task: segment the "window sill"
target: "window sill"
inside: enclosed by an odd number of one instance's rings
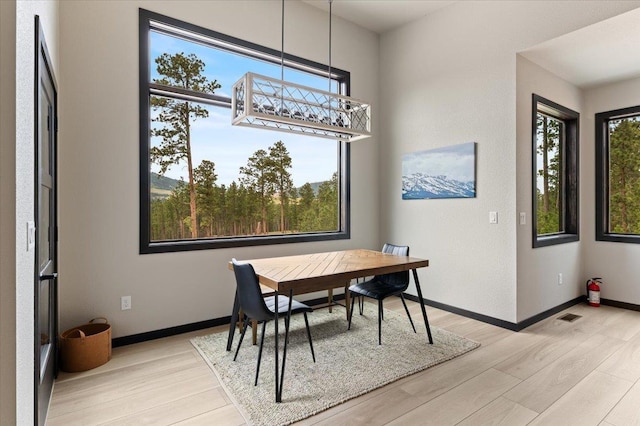
[[[614,242],[623,243],[640,244],[640,235],[616,234],[600,234],[596,236],[596,241]]]
[[[533,242],[533,248],[543,247],[568,243],[575,242],[579,241],[579,234],[555,234],[557,235],[541,236],[537,237]]]
[[[164,253],[186,251],[216,249],[244,247],[252,246],[310,242],[349,239],[351,235],[347,232],[332,232],[330,233],[304,234],[281,236],[247,237],[220,239],[169,241],[157,241],[144,244],[140,246],[140,254]]]

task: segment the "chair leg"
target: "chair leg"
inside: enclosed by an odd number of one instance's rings
[[[314,364],[316,362],[314,350],[312,342],[312,338],[311,336],[309,324],[307,314],[308,313],[304,312],[304,318],[309,342],[313,360]]]
[[[285,330],[288,330],[289,328],[289,322],[286,316],[284,318],[285,326]],[[289,342],[289,338],[287,338],[287,343],[286,341],[287,345]]]
[[[257,386],[258,380],[259,371],[261,363],[261,359],[265,334],[266,325],[267,321],[264,321],[262,327],[262,333],[260,341],[258,358],[257,363],[255,381],[254,386]]]
[[[354,303],[355,299],[352,294],[351,301],[351,308],[349,313],[348,324],[348,330],[350,330],[352,318],[354,307]]]
[[[359,308],[360,315],[363,315],[364,305],[364,297],[362,296],[358,296]]]
[[[381,324],[383,312],[383,303],[381,298],[378,302],[378,309],[379,313],[378,317],[379,333],[379,345],[381,345]]]
[[[403,295],[404,294],[400,293],[400,296],[406,312],[413,329],[414,333],[417,333],[413,322],[411,317],[407,306]]]
[[[235,362],[238,355],[240,347],[246,332],[249,322],[250,322],[248,318],[245,318],[243,327],[239,342],[233,359]]]

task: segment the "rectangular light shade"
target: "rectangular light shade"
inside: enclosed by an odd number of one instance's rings
[[[232,98],[232,125],[247,126],[308,135],[349,142],[371,137],[371,117],[369,104],[355,100],[349,97],[253,73],[247,73],[234,84]]]

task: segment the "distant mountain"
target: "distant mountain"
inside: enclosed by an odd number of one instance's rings
[[[151,195],[152,199],[165,199],[169,197],[173,191],[178,185],[182,181],[163,176],[157,173],[151,172],[150,186],[151,188]],[[310,184],[316,196],[317,196],[319,188],[324,182],[314,182]],[[301,187],[298,188],[298,192]]]
[[[151,195],[152,199],[164,199],[168,198],[180,182],[180,181],[157,174],[158,173],[151,172],[151,178],[150,183]]]
[[[313,190],[315,196],[317,196],[319,188],[324,182],[312,182],[314,183],[309,183],[311,187]],[[298,187],[297,190],[300,191],[301,187]]]
[[[170,178],[161,175],[153,172],[151,172],[151,188],[154,188],[168,190],[173,190],[177,185],[181,181]]]
[[[443,175],[433,176],[426,175],[422,173],[416,173],[402,177],[402,199],[415,199],[454,198],[462,198],[475,197],[475,185],[473,181],[463,182],[447,178]]]

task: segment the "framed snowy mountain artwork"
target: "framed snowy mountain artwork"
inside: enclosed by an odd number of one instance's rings
[[[402,199],[430,199],[453,198],[474,198],[476,194],[475,176],[476,152],[476,142],[471,142],[422,151],[404,154],[402,158]]]

